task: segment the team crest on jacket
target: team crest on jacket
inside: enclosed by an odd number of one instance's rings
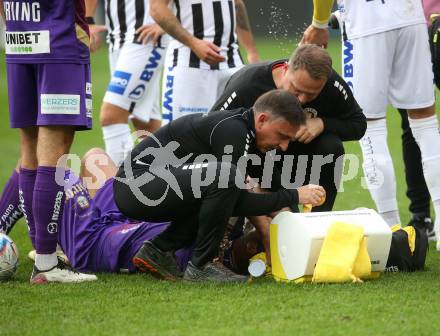
[[[307,118],[313,118],[317,117],[318,113],[319,112],[315,109],[311,107],[307,107],[305,108],[304,109],[305,113],[306,111]]]
[[[84,195],[80,195],[78,196],[77,196],[74,204],[74,208],[76,216],[80,218],[84,218],[89,216],[94,212],[92,211],[91,211],[89,199]]]
[[[84,210],[88,208],[89,208],[90,205],[86,197],[84,196],[79,196],[77,199],[77,203],[80,208]]]

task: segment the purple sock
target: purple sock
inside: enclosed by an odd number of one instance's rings
[[[8,234],[19,219],[24,216],[20,206],[19,195],[19,176],[18,171],[14,170],[11,175],[3,190],[3,192],[0,198],[0,232]]]
[[[36,232],[35,227],[35,223],[33,211],[33,195],[36,177],[37,171],[23,168],[20,168],[19,179],[19,194],[21,206],[22,211],[27,223],[29,229],[29,233],[32,244],[35,248],[35,238]]]
[[[61,223],[64,204],[64,186],[56,183],[55,179],[56,167],[49,167],[39,166],[37,170],[37,177],[35,183],[33,205],[34,215],[36,226],[36,250],[38,254],[50,254],[56,252],[57,240],[58,242],[57,235],[58,227]]]

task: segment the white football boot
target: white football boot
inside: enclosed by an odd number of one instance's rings
[[[97,280],[97,276],[90,274],[80,273],[67,264],[60,258],[58,258],[58,264],[52,268],[46,271],[40,271],[34,264],[32,274],[30,280],[30,284],[44,284],[52,282],[67,283],[77,283],[89,281],[93,281]]]

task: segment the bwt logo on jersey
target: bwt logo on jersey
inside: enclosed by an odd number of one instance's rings
[[[139,79],[147,83],[151,80],[155,72],[159,66],[159,62],[163,56],[157,51],[158,47],[155,47],[152,51],[151,56],[148,61],[144,69],[141,74]],[[140,99],[143,95],[146,89],[145,84],[138,84],[129,94],[129,98],[136,100]]]
[[[119,71],[115,71],[112,77],[108,87],[108,91],[121,95],[124,94],[126,88],[128,84],[131,77],[131,74],[126,72]]]
[[[174,76],[169,74],[168,74],[165,80],[166,80],[164,97],[163,102],[164,111],[163,112],[163,120],[166,122],[171,122],[172,120],[172,110],[173,96]],[[167,70],[172,71],[173,67],[171,67]]]
[[[145,91],[145,85],[143,84],[139,84],[138,86],[129,93],[129,98],[135,100],[136,100],[140,99],[143,95]]]
[[[343,75],[345,80],[353,92],[353,81],[352,83],[354,69],[353,68],[352,59],[353,61],[353,45],[350,41],[346,40],[344,42],[344,48],[343,52],[344,56],[343,63],[344,63],[343,68]]]
[[[153,76],[155,71],[154,71],[159,65],[158,60],[159,62],[161,58],[161,54],[157,51],[158,47],[155,47],[152,51],[152,55],[148,60],[148,62],[145,67],[142,73],[141,74],[140,79],[146,82],[149,82]]]

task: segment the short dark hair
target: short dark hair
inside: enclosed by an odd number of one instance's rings
[[[290,58],[288,63],[290,71],[294,71],[300,69],[306,70],[309,75],[314,79],[318,80],[323,78],[327,79],[331,76],[332,72],[332,60],[330,56],[326,50],[316,45],[310,44],[305,44],[298,47],[294,52]]]
[[[284,119],[294,126],[304,125],[306,120],[306,115],[297,97],[286,90],[280,89],[275,89],[265,93],[258,98],[254,104],[253,108],[256,113],[266,112],[276,119]]]

